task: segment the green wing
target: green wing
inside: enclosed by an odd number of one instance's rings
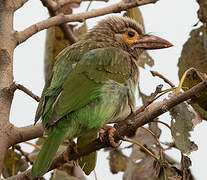
[[[56,58],[56,64],[54,65],[52,78],[51,82],[46,82],[46,83],[43,90],[40,101],[37,108],[35,118],[35,123],[38,121],[43,114],[43,112],[46,113],[50,109],[52,105],[55,101],[58,95],[61,91],[61,88],[64,81],[70,73],[72,70],[74,65],[80,60],[80,56],[75,55],[76,53],[76,51],[72,51],[70,50],[74,48],[71,46],[69,46],[63,50]],[[46,105],[47,103],[47,107]]]
[[[43,124],[51,125],[64,116],[80,108],[85,106],[93,100],[100,97],[102,87],[106,81],[110,80],[115,81],[119,83],[123,83],[131,77],[132,70],[131,61],[130,57],[128,53],[122,50],[111,47],[106,48],[100,48],[92,50],[87,53],[85,53],[75,67],[70,73],[63,83],[61,87],[49,87],[49,89],[46,93],[46,102],[43,114]]]

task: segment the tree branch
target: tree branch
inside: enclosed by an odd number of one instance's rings
[[[155,3],[159,0],[146,0],[142,1],[135,1],[128,3],[120,2],[103,8],[97,9],[92,10],[87,12],[70,15],[59,14],[54,17],[44,20],[29,27],[24,30],[19,32],[14,32],[16,33],[15,35],[17,39],[17,44],[19,44],[23,42],[38,32],[48,28],[52,26],[57,25],[68,22],[72,22],[77,21],[82,22],[87,19],[103,15],[113,13],[118,13],[127,9],[152,3]]]
[[[40,97],[36,95],[31,91],[22,85],[20,84],[15,83],[15,88],[21,90],[22,91],[31,97],[38,102],[40,101]]]
[[[58,2],[49,0],[41,0],[42,4],[46,7],[49,9],[47,10],[55,11],[53,12],[57,11],[58,7]]]
[[[21,153],[21,154],[26,160],[28,162],[31,164],[33,164],[33,161],[29,158],[29,154],[31,153],[25,152],[23,151],[20,145],[14,145],[14,148]]]
[[[10,139],[10,144],[9,144],[10,146],[26,141],[37,138],[38,137],[44,136],[43,135],[43,128],[41,123],[37,123],[39,124],[33,125],[22,127],[14,127],[10,136],[11,136],[10,138],[11,140]]]
[[[69,4],[74,3],[80,3],[84,1],[100,1],[107,2],[110,0],[57,0],[58,6],[57,8],[60,8],[66,4],[68,4],[71,3]]]
[[[0,0],[0,175],[3,166],[3,162],[5,154],[6,154],[9,143],[10,128],[13,126],[9,123],[10,115],[10,111],[13,98],[13,92],[10,88],[13,82],[13,52],[16,45],[15,39],[11,36],[11,35],[13,31],[13,15],[15,8],[15,4],[13,1],[9,0]]]
[[[171,87],[175,87],[175,85],[169,80],[161,74],[156,71],[150,71],[153,77],[154,75],[154,77],[157,76],[162,79],[164,80],[164,82],[168,83]]]
[[[194,97],[196,93],[197,94],[207,89],[207,78],[206,80],[202,82],[181,94],[176,95],[176,94],[170,98],[157,103],[152,104],[146,108],[142,113],[136,114],[136,112],[128,117],[125,121],[123,121],[119,124],[115,125],[116,131],[114,135],[114,140],[117,141],[121,140],[124,136],[133,136],[137,128],[142,126],[152,121],[153,121],[153,119],[166,112],[173,107],[177,105],[182,102]],[[102,140],[98,138],[89,144],[79,149],[78,148],[78,153],[73,152],[69,156],[69,160],[74,160],[82,156],[86,155],[90,153],[98,150],[102,148],[109,147],[110,145],[106,134]],[[63,152],[62,154],[56,157],[55,158],[50,168],[50,170],[54,169],[65,163]],[[24,179],[30,177],[30,174],[31,170],[27,170],[27,171],[7,179],[8,180],[20,179]]]
[[[15,0],[13,1],[15,4],[15,10],[14,8],[15,11],[23,6],[28,0]]]
[[[44,6],[45,6],[53,11],[54,12],[59,10],[57,9],[59,9],[63,6],[67,4],[77,3],[79,4],[84,1],[93,1],[91,0],[58,0],[55,2],[56,1],[46,0],[41,0]],[[107,2],[110,0],[93,0],[96,1],[100,1]]]
[[[51,17],[58,15],[58,14],[62,13],[66,14],[65,13],[61,11],[60,7],[64,7],[62,6],[60,6],[59,2],[57,2],[49,0],[41,0],[42,4],[47,7],[47,8],[49,12],[50,16],[53,16]],[[72,44],[76,42],[76,40],[73,34],[73,33],[66,23],[62,24],[59,25],[61,29],[64,34],[65,38],[69,40],[70,44]]]

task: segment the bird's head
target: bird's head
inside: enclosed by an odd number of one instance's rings
[[[143,51],[144,50],[160,49],[163,48],[171,47],[172,45],[171,43],[159,37],[153,35],[145,34],[142,26],[134,20],[130,18],[126,17],[110,16],[112,17],[107,17],[106,19],[102,20],[93,28],[89,31],[85,37],[86,39],[90,39],[94,40],[98,43],[99,43],[101,47],[106,47],[111,46],[119,48],[121,48],[126,51],[130,53],[131,55],[137,59]]]

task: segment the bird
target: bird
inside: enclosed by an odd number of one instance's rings
[[[81,136],[85,136],[92,133],[97,132],[105,125],[112,122],[116,122],[132,113],[135,106],[135,91],[138,81],[139,72],[138,67],[138,61],[139,57],[144,50],[151,50],[171,47],[173,45],[166,40],[153,35],[145,34],[143,28],[139,23],[132,19],[127,17],[114,16],[110,16],[100,21],[77,42],[65,48],[56,58],[57,59],[53,69],[51,81],[43,91],[35,116],[35,123],[41,118],[44,129],[48,136],[44,143],[32,168],[32,177],[37,177],[42,176],[47,172],[60,145],[66,138],[70,139]]]

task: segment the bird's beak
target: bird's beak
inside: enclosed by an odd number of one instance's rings
[[[143,35],[145,36],[141,36],[137,41],[135,45],[135,48],[139,48],[147,50],[159,49],[166,48],[173,46],[173,44],[172,44],[166,40],[156,36],[152,35]]]

